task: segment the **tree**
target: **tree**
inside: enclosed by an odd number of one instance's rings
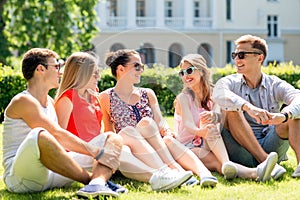
[[[7,0],[2,0],[0,3],[0,53],[0,63],[2,63],[6,64],[6,58],[10,56],[11,56],[11,54],[8,47],[8,42],[3,33],[5,26],[4,17],[3,19],[3,14],[4,4],[5,4]]]
[[[43,47],[51,49],[57,52],[61,57],[65,57],[76,51],[91,49],[92,47],[91,40],[98,31],[96,25],[97,15],[95,9],[98,0],[88,0],[84,1],[80,0],[10,0],[1,0],[2,4],[4,1],[3,17],[5,25],[4,30],[4,34],[9,44],[10,51],[16,51],[20,54],[22,54],[29,49],[35,47]]]

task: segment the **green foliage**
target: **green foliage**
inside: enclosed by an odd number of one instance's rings
[[[167,68],[161,65],[154,64],[153,68],[146,67],[141,79],[141,83],[137,86],[144,87],[153,89],[156,94],[161,110],[164,115],[173,115],[174,113],[173,101],[182,89],[183,85],[177,74],[179,70],[178,68]],[[12,97],[19,92],[25,89],[26,83],[23,79],[20,73],[15,70],[15,72],[9,67],[2,67],[0,63],[0,118],[1,122],[3,119],[3,112]],[[273,74],[290,83],[295,87],[299,89],[300,87],[300,66],[294,66],[291,62],[286,64],[281,64],[277,66],[270,65],[263,68],[263,71],[268,74]],[[98,84],[100,91],[103,91],[114,86],[117,80],[112,76],[109,68],[108,68],[101,71],[101,79]],[[215,83],[218,79],[225,76],[236,72],[235,68],[231,65],[228,65],[223,68],[211,68],[213,82]],[[55,89],[54,89],[49,92],[50,96],[54,97]]]
[[[62,57],[66,57],[75,51],[86,50],[92,48],[90,41],[98,31],[96,25],[97,15],[94,9],[99,0],[90,0],[86,1],[76,0],[28,0],[24,1],[16,0],[2,0],[2,3],[6,1],[3,11],[4,29],[3,33],[9,44],[9,51],[18,51],[19,54],[22,54],[29,49],[35,47],[43,47],[51,49],[57,52]]]
[[[10,101],[13,96],[22,91],[25,90],[26,86],[26,82],[21,73],[17,73],[13,71],[10,67],[6,66],[3,66],[0,62],[0,122],[4,121],[3,120],[4,115],[4,111],[6,107]]]

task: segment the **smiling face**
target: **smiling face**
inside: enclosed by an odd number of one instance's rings
[[[181,79],[185,86],[190,88],[192,89],[198,85],[201,79],[201,72],[196,67],[192,66],[189,62],[185,61],[180,67],[180,69],[184,72],[189,72],[187,71],[191,70],[189,71],[193,73],[184,73]],[[189,69],[187,68],[192,68],[190,67],[194,67],[194,70]]]
[[[244,75],[255,75],[258,73],[260,73],[261,65],[261,64],[263,60],[263,54],[245,54],[244,58],[242,59],[240,59],[237,55],[234,60],[236,67],[238,73],[240,73]],[[254,49],[251,45],[250,43],[239,43],[241,44],[237,44],[235,52],[237,53],[240,52],[256,52],[260,53],[258,49]]]
[[[119,80],[123,79],[127,81],[125,82],[130,82],[134,84],[136,84],[140,83],[141,74],[142,74],[144,70],[142,66],[143,66],[142,62],[141,61],[141,56],[140,58],[139,54],[132,54],[130,57],[130,58],[129,62],[123,65],[119,65],[118,68],[117,72],[118,76],[117,75],[118,79]]]

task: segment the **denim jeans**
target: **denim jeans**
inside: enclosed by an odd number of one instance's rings
[[[285,157],[287,151],[289,147],[289,143],[288,140],[282,139],[278,136],[275,130],[275,126],[270,126],[262,132],[260,133],[255,133],[255,135],[259,143],[265,151],[267,153],[273,152],[277,152],[278,156],[278,163],[282,161]],[[252,155],[235,140],[231,134],[227,129],[223,128],[221,134],[225,144],[230,160],[248,167],[256,167],[259,163]]]

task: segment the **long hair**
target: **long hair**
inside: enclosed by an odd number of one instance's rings
[[[98,60],[95,56],[90,54],[86,52],[75,52],[68,58],[65,65],[62,79],[56,95],[56,99],[57,99],[67,90],[72,88],[73,89],[80,89],[84,87],[88,82],[93,74],[94,73],[95,65],[97,66],[98,64]]]
[[[201,105],[201,106],[207,110],[210,110],[208,104],[210,100],[211,102],[211,97],[213,86],[209,69],[207,67],[206,62],[202,55],[198,54],[189,54],[185,56],[184,56],[181,61],[179,66],[181,67],[184,63],[185,62],[189,62],[192,66],[196,67],[199,72],[200,72],[201,76],[199,87],[202,92],[202,99],[200,99]],[[194,101],[195,98],[195,94],[189,87],[185,86],[181,92],[190,94],[192,97]]]

